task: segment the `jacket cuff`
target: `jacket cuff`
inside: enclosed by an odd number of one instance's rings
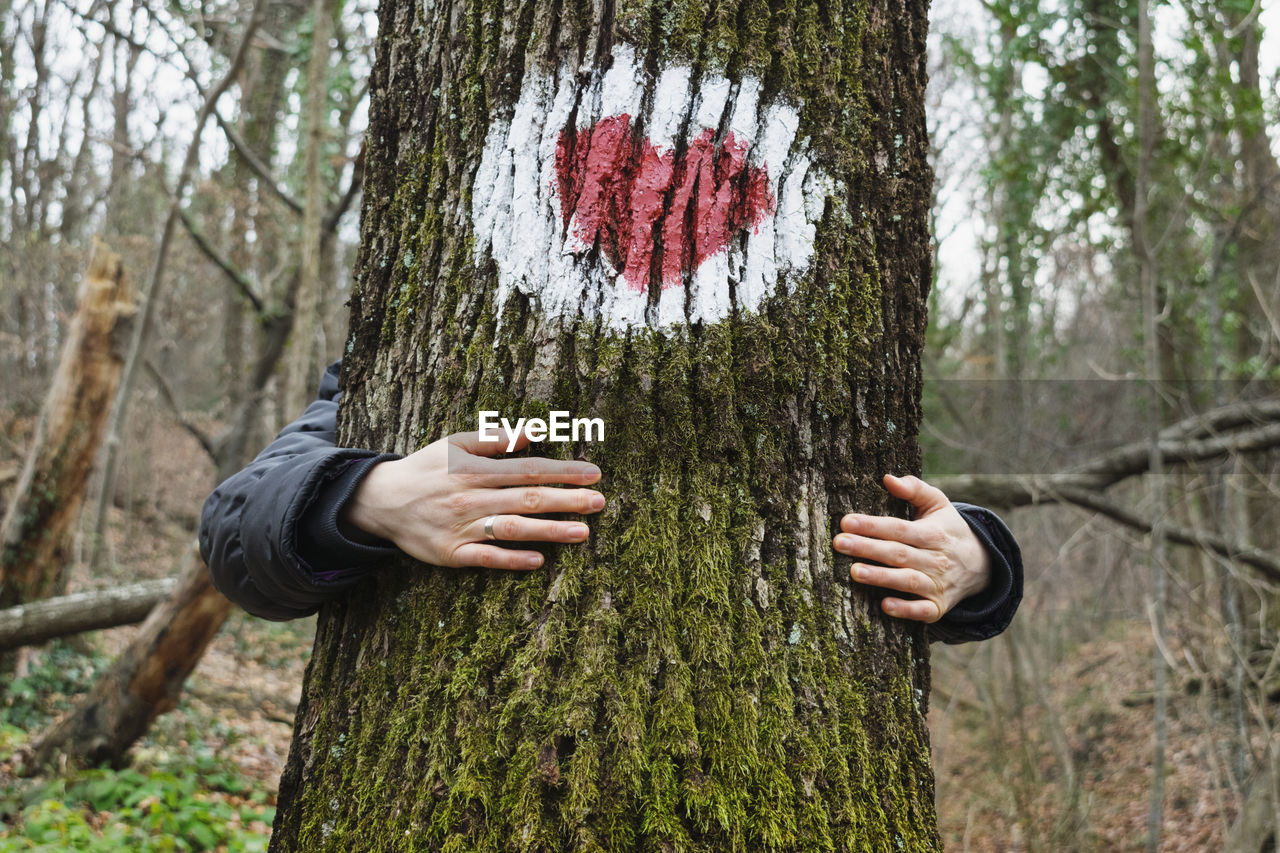
[[[1011,622],[1023,595],[1023,567],[1020,549],[1008,528],[996,514],[984,508],[957,502],[953,504],[982,544],[989,557],[991,574],[987,588],[955,605],[942,619],[930,626],[932,639],[955,643],[989,639],[1004,631]]]
[[[400,554],[399,549],[389,541],[379,539],[374,545],[358,541],[343,534],[339,518],[347,502],[365,476],[380,462],[401,458],[393,453],[349,460],[333,470],[330,476],[316,491],[302,510],[296,526],[296,552],[302,566],[315,581],[330,583],[353,582],[373,569],[375,564]]]

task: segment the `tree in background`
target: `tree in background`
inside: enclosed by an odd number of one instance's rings
[[[215,589],[204,565],[188,554],[181,561],[178,582],[168,600],[149,617],[128,647],[67,716],[40,738],[26,769],[32,773],[58,760],[73,764],[121,763],[126,753],[159,715],[175,707],[185,682],[232,611],[231,603]],[[180,193],[171,199],[172,232],[179,218],[202,252],[216,263],[235,292],[232,303],[249,302],[263,321],[251,370],[244,376],[230,376],[232,420],[225,430],[214,436],[186,419],[178,407],[165,373],[148,362],[151,375],[180,419],[217,465],[217,479],[223,479],[247,463],[248,436],[259,431],[259,411],[251,404],[260,400],[283,353],[296,316],[294,303],[308,273],[295,262],[284,282],[278,304],[269,304],[261,286],[205,236],[193,217],[181,207]],[[334,231],[360,184],[361,168],[357,157],[346,193],[329,193],[316,164],[323,152],[309,149],[324,146],[323,134],[317,132],[297,154],[308,161],[304,233],[314,255],[331,252]],[[313,27],[310,65],[320,79],[307,81],[306,93],[318,103],[310,112],[328,117],[328,88],[323,84],[330,54],[328,26]],[[293,210],[304,212],[275,181],[259,155],[232,125],[218,118],[238,155],[230,161],[238,167],[253,162],[256,176]],[[223,76],[223,87],[236,78],[251,104],[271,103],[270,93],[260,95],[242,74],[253,29],[268,9],[260,5],[235,52],[236,60]],[[269,142],[274,119],[251,115],[255,138]],[[234,311],[226,318],[228,335],[239,346],[240,311]],[[98,530],[105,530],[105,511],[111,492],[111,483],[104,485]],[[164,254],[153,268],[153,284],[163,281]],[[279,76],[269,74],[258,82],[269,87],[283,84]],[[309,287],[318,292],[322,283],[313,268]],[[312,316],[308,338],[313,338],[322,318]],[[244,252],[246,227],[232,246]],[[313,292],[309,310],[316,313],[320,294]],[[205,102],[210,110],[217,100],[212,93]],[[313,12],[333,14],[320,3]],[[310,347],[297,346],[303,357]]]
[[[1261,4],[1184,2],[1152,5],[1155,37],[1142,38],[1143,3],[1079,0],[1065,4],[993,2],[941,40],[952,83],[975,100],[978,155],[959,147],[945,157],[973,156],[983,167],[976,185],[984,261],[968,317],[941,310],[931,378],[1014,379],[1013,383],[930,383],[926,409],[932,426],[925,469],[965,472],[944,484],[952,496],[1008,506],[1065,503],[1085,510],[1084,516],[1036,514],[1046,540],[1072,543],[1072,555],[1045,553],[1071,567],[1071,581],[1058,589],[1056,569],[1047,573],[1044,603],[1072,601],[1061,613],[1024,621],[1011,673],[1052,673],[1054,657],[1096,637],[1099,622],[1159,612],[1148,573],[1132,571],[1133,563],[1161,550],[1149,539],[1119,544],[1122,562],[1096,528],[1095,517],[1197,549],[1173,548],[1156,566],[1171,578],[1170,618],[1154,639],[1174,663],[1169,685],[1171,719],[1196,719],[1215,734],[1214,778],[1229,790],[1228,812],[1259,791],[1272,798],[1277,755],[1269,673],[1274,671],[1276,441],[1274,434],[1278,294],[1275,288],[1277,207],[1274,129],[1279,106],[1261,65]],[[1022,824],[1044,830],[1036,841],[1054,849],[1088,836],[1089,802],[1067,730],[1054,739],[1052,773],[1025,762],[1030,777],[1010,791]],[[1043,677],[1020,695],[1014,716],[1055,715]],[[1051,789],[1058,821],[1047,825],[1035,804]],[[1150,476],[1149,446],[1159,446],[1169,476]],[[1146,434],[1152,408],[1158,410],[1160,441]],[[1085,606],[1107,614],[1095,621],[1077,618]],[[1195,704],[1177,698],[1179,689],[1198,691]],[[1158,383],[1159,402],[1146,398],[1150,381]],[[1063,797],[1054,777],[1076,788]],[[1115,464],[1126,450],[1134,463]],[[1135,612],[1117,604],[1143,602]]]
[[[29,386],[39,386],[62,334],[58,321],[64,285],[56,271],[95,228],[122,235],[121,244],[147,276],[154,330],[141,338],[129,372],[150,374],[132,398],[140,406],[161,407],[196,439],[212,461],[211,479],[238,470],[288,407],[262,405],[281,390],[274,377],[289,339],[301,277],[296,248],[302,230],[327,263],[312,290],[336,289],[342,280],[335,231],[361,185],[358,132],[363,21],[356,4],[328,4],[336,26],[316,31],[297,4],[262,5],[262,38],[249,38],[250,6],[187,21],[181,14],[133,2],[76,10],[52,4],[0,9],[0,100],[13,106],[0,129],[0,256],[11,268],[0,292],[0,355],[22,380],[2,389],[21,425]],[[157,715],[174,706],[188,676],[232,609],[196,564],[179,570],[183,584],[119,660],[60,726],[42,737],[32,771],[50,761],[119,763]],[[323,150],[308,159],[309,145],[287,145],[291,74],[315,52],[322,72],[315,114],[324,117]],[[102,553],[93,583],[109,583],[138,569],[116,565],[110,549],[100,549],[112,506],[137,514],[136,486],[128,482],[105,486],[86,541],[89,553]],[[114,437],[124,461],[146,469],[153,418],[138,417]],[[197,113],[209,119],[202,136],[178,119],[171,125],[140,122],[138,117],[185,102],[175,83],[190,89]],[[61,546],[62,560],[50,570],[64,577],[75,573],[75,549]],[[226,428],[217,429],[191,399],[213,400]],[[287,170],[288,159],[322,161],[306,189],[303,168]],[[188,542],[177,544],[169,573],[190,563]],[[59,498],[64,513],[77,506],[87,480],[88,458],[74,500]],[[158,223],[156,208],[172,211],[162,239],[150,242]],[[313,214],[301,229],[304,206],[294,196],[305,197]],[[84,46],[84,62],[68,66],[78,44]],[[190,153],[181,171],[170,150]],[[184,515],[195,519],[199,503],[194,498]],[[338,62],[330,69],[330,36]],[[191,241],[174,234],[180,221]],[[176,339],[183,339],[182,357],[175,357]],[[220,353],[229,370],[217,370]]]

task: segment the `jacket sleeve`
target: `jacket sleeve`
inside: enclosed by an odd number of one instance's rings
[[[1023,596],[1023,564],[1020,549],[1013,535],[1001,519],[991,510],[969,504],[952,502],[986,549],[991,562],[991,579],[986,589],[962,601],[937,622],[929,626],[930,639],[954,644],[992,638],[1007,629]]]
[[[202,555],[210,569],[214,585],[228,598],[252,614],[276,621],[306,616],[365,576],[379,561],[399,552],[389,544],[371,546],[351,541],[338,530],[337,515],[363,476],[378,462],[395,457],[362,450],[335,447],[338,392],[338,364],[326,369],[317,399],[245,468],[218,486],[203,505],[199,538]]]

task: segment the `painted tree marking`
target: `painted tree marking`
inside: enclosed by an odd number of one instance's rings
[[[705,128],[681,155],[655,147],[649,139],[636,140],[628,114],[606,118],[580,134],[573,126],[561,132],[556,155],[557,189],[564,229],[579,241],[579,250],[589,250],[596,242],[629,286],[643,292],[655,276],[664,288],[678,286],[709,257],[728,249],[730,238],[740,229],[756,226],[777,207],[764,168],[746,165],[747,146],[728,132],[722,146],[716,146],[714,130]]]
[[[576,67],[562,66],[554,75],[528,70],[510,119],[492,121],[473,183],[471,211],[476,264],[492,257],[498,269],[498,310],[516,289],[531,296],[546,316],[601,316],[612,328],[646,325],[665,330],[679,323],[716,322],[737,310],[755,311],[786,275],[804,273],[811,259],[817,222],[836,186],[810,163],[807,138],[797,139],[799,110],[781,99],[762,106],[759,80],[748,77],[736,83],[714,74],[703,77],[694,95],[689,66],[670,66],[659,73],[649,106],[642,105],[646,75],[629,44],[615,45],[610,67],[581,83]],[[727,119],[727,130],[717,143],[718,130]]]

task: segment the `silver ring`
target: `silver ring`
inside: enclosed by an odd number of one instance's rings
[[[497,516],[491,516],[485,518],[483,527],[485,536],[487,540],[496,540],[497,538],[494,531],[494,526]]]

